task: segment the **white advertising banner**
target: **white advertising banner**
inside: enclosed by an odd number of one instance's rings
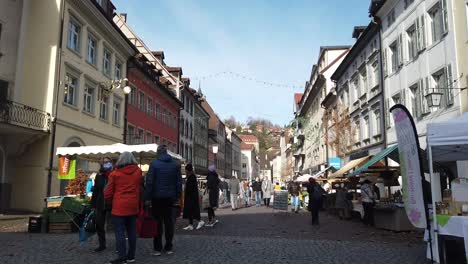
[[[394,120],[399,152],[400,162],[400,167],[402,179],[403,199],[406,212],[410,221],[415,227],[422,228],[426,228],[427,226],[424,202],[420,159],[419,154],[419,143],[412,117],[403,105],[397,105],[390,109]]]

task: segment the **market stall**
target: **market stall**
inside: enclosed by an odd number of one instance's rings
[[[460,117],[443,123],[432,123],[427,125],[427,149],[428,153],[431,179],[432,207],[437,210],[432,210],[432,224],[434,241],[433,246],[435,260],[444,263],[450,258],[445,245],[445,241],[446,237],[457,237],[464,240],[464,244],[466,259],[468,262],[468,177],[466,167],[466,161],[468,161],[468,112]],[[452,180],[447,190],[441,190],[440,180],[434,172],[433,167],[433,162],[457,162],[458,170],[458,179]]]

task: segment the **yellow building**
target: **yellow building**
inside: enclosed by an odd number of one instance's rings
[[[1,195],[3,207],[32,211],[40,211],[44,204],[43,198],[49,195],[58,195],[62,193],[66,183],[57,179],[57,159],[54,154],[57,147],[108,144],[121,142],[123,138],[124,114],[124,94],[120,89],[103,97],[103,87],[109,88],[112,81],[126,77],[126,60],[135,54],[136,50],[115,25],[112,20],[114,8],[109,0],[50,0],[46,1],[26,0],[18,0],[18,6],[21,14],[17,30],[18,47],[16,57],[15,87],[8,90],[7,101],[9,102],[7,114],[0,118],[2,139],[0,143],[0,165],[3,157],[2,176]],[[21,114],[22,118],[12,123],[11,118],[13,111],[16,116]],[[88,169],[87,162],[78,162],[78,168]]]
[[[456,40],[457,54],[457,60],[459,75],[458,77],[460,77],[457,82],[455,82],[453,86],[459,88],[463,88],[468,87],[468,1],[461,0],[453,1]],[[463,91],[460,91],[461,103],[461,109],[462,113],[468,111],[468,89],[464,89]]]

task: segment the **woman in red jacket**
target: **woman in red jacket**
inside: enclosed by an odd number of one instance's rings
[[[109,181],[104,193],[105,199],[112,202],[112,219],[115,231],[116,243],[119,258],[109,263],[121,263],[134,262],[136,246],[136,217],[139,212],[140,204],[140,190],[142,182],[142,172],[138,166],[134,156],[129,152],[123,152],[120,156],[116,164],[117,169],[112,172],[109,176]],[[127,232],[129,247],[128,254],[126,251],[126,246],[125,231]]]

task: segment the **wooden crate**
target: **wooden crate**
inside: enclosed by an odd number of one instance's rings
[[[71,233],[71,225],[68,221],[68,223],[49,223],[49,233]]]

